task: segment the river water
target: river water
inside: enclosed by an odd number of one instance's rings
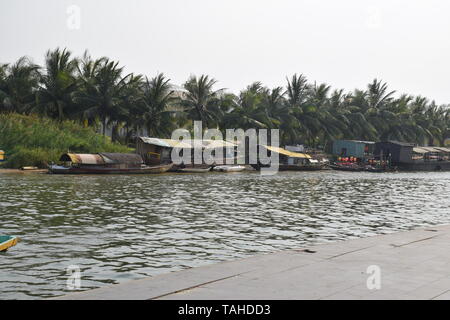
[[[38,299],[67,294],[68,267],[74,265],[80,268],[82,290],[187,268],[273,251],[300,247],[305,245],[370,236],[438,224],[450,223],[450,173],[368,173],[323,171],[319,172],[282,172],[272,176],[261,176],[257,172],[192,174],[75,176],[35,174],[0,174],[0,234],[18,235],[23,241],[5,253],[0,253],[0,299]]]

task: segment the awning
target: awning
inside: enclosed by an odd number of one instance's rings
[[[420,147],[414,147],[413,150],[413,152],[421,154],[424,154],[430,152]]]
[[[304,158],[311,159],[311,156],[307,154],[303,153],[300,153],[289,151],[279,147],[267,146],[263,145],[266,149],[270,150],[270,151],[285,155],[289,157],[298,158]]]
[[[229,141],[219,140],[211,140],[207,139],[199,140],[186,140],[186,142],[172,139],[165,139],[145,137],[139,137],[144,143],[149,144],[155,145],[168,148],[175,148],[173,147],[182,148],[193,148],[196,142],[204,148],[213,148],[234,147],[238,145]]]
[[[176,147],[181,148],[191,148],[191,145],[187,143],[178,140],[170,139],[151,138],[149,137],[140,137],[141,140],[145,143],[168,148],[172,148]]]
[[[440,150],[442,152],[446,153],[450,153],[450,148],[442,147],[434,147],[434,149]]]

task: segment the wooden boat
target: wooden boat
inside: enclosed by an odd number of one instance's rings
[[[291,164],[293,165],[285,164],[279,164],[278,167],[278,171],[314,171],[327,169],[325,164]],[[261,168],[265,168],[269,167],[269,165],[265,165],[257,164],[253,165],[252,163],[252,167],[257,170],[261,170]]]
[[[212,167],[208,166],[210,167],[188,167],[180,168],[177,170],[178,172],[189,173],[205,173],[211,171]]]
[[[167,172],[173,165],[172,163],[168,164],[153,166],[142,165],[139,167],[133,167],[123,168],[115,166],[94,166],[96,165],[88,166],[69,166],[49,165],[49,173],[58,174],[155,174]]]
[[[19,242],[19,238],[12,236],[10,236],[0,235],[0,252],[2,252],[7,251],[10,247],[14,246]]]
[[[365,171],[370,172],[378,173],[385,172],[395,172],[396,170],[396,168],[394,167],[387,167],[389,166],[384,167],[366,166]]]
[[[216,166],[212,169],[215,171],[220,172],[240,172],[246,169],[246,167],[245,166],[235,165],[222,165],[218,166]]]
[[[325,165],[319,164],[312,164],[300,165],[296,165],[280,164],[279,167],[279,171],[313,171],[320,170],[324,169]]]
[[[37,170],[40,168],[33,166],[25,166],[20,169],[25,171],[28,170]]]
[[[49,173],[58,174],[149,174],[162,173],[167,171],[174,165],[171,163],[152,166],[144,164],[141,156],[137,154],[115,153],[81,154],[66,153],[61,156],[60,161],[65,165],[57,165],[53,164],[49,166]]]

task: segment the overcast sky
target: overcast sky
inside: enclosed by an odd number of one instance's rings
[[[76,55],[81,55],[87,48],[93,57],[107,56],[120,61],[127,71],[153,76],[162,71],[176,84],[181,84],[191,75],[207,74],[218,80],[217,88],[226,88],[235,93],[254,81],[260,81],[269,87],[284,86],[286,76],[301,72],[311,81],[324,82],[336,88],[363,88],[376,77],[385,81],[398,92],[425,96],[439,103],[450,103],[450,16],[450,1],[394,0],[363,1],[359,0],[220,0],[98,0],[92,1],[38,0],[0,0],[0,62],[12,62],[25,54],[41,64],[48,48],[67,47]]]

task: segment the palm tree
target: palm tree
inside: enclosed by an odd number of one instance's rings
[[[49,50],[46,54],[45,63],[46,67],[45,72],[41,77],[40,86],[41,84],[38,94],[39,104],[43,113],[55,118],[62,120],[64,117],[69,116],[76,110],[73,110],[74,106],[73,99],[74,92],[78,89],[78,83],[75,75],[76,69],[77,71],[78,60],[71,58],[71,53],[66,49],[61,51],[58,47],[56,50],[52,51]]]
[[[263,87],[260,82],[255,82],[247,87],[245,90],[241,91],[233,110],[225,115],[223,122],[227,128],[238,128],[246,130],[251,128],[260,129],[272,127],[272,122],[268,114],[267,109],[264,103],[266,96],[267,89]]]
[[[40,67],[32,62],[26,57],[21,57],[17,62],[12,65],[5,64],[0,66],[0,110],[8,111],[12,111],[20,113],[25,113],[29,112],[34,108],[36,101],[36,92],[40,76]]]
[[[87,65],[82,66],[83,74],[81,81],[83,89],[78,96],[78,103],[85,105],[86,109],[83,115],[88,119],[100,118],[102,125],[102,134],[106,136],[106,130],[108,123],[112,124],[123,119],[127,112],[126,107],[126,100],[129,95],[128,88],[141,80],[140,76],[135,77],[132,73],[122,77],[123,67],[119,67],[117,62],[111,61],[105,57],[95,61],[87,61]]]
[[[142,118],[147,131],[148,135],[153,136],[169,136],[171,132],[175,129],[173,118],[176,112],[174,109],[170,110],[169,108],[174,104],[175,98],[171,89],[170,80],[166,78],[161,72],[155,77],[151,79],[146,78],[142,90],[141,109],[143,113]]]
[[[213,90],[213,86],[218,82],[214,79],[210,78],[206,75],[203,75],[198,78],[195,76],[191,76],[183,86],[186,92],[180,102],[180,104],[190,119],[202,121],[204,123],[208,126],[216,126],[220,121],[222,114],[220,106],[220,97],[224,89],[217,90]]]

